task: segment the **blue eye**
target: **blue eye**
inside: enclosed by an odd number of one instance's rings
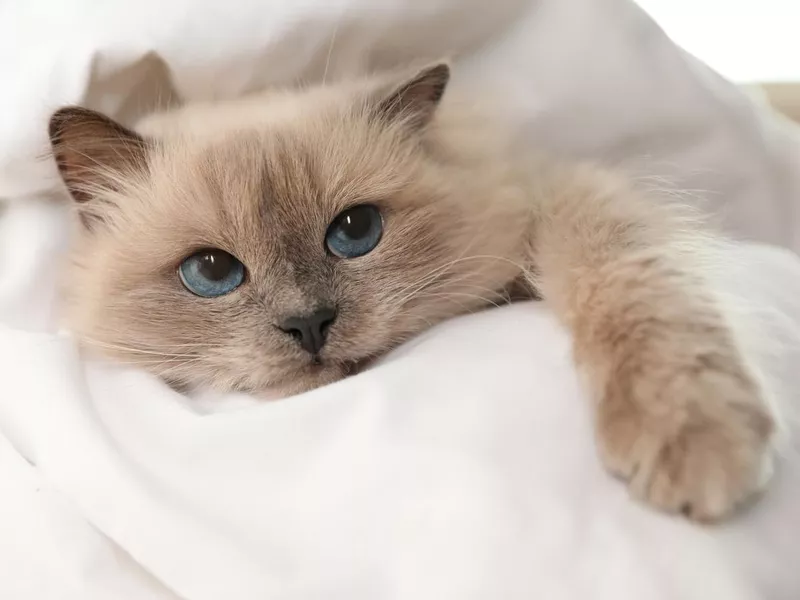
[[[325,240],[328,250],[333,254],[341,258],[353,258],[365,255],[374,249],[380,241],[383,231],[383,226],[381,214],[375,206],[365,204],[353,207],[344,211],[338,215],[330,225],[327,231]]]
[[[179,268],[179,275],[182,283],[189,291],[199,296],[209,298],[221,296],[230,293],[241,285],[244,279],[245,269],[242,263],[227,252],[217,249],[206,249],[191,255],[182,262]]]

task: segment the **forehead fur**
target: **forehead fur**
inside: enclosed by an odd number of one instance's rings
[[[123,219],[124,225],[114,235],[141,228],[136,234],[153,240],[174,239],[180,246],[201,244],[248,253],[247,242],[258,243],[260,255],[271,238],[282,243],[281,230],[290,233],[289,238],[302,239],[313,233],[317,250],[323,250],[321,225],[327,226],[331,219],[349,205],[403,198],[425,205],[432,199],[402,192],[416,181],[430,189],[437,184],[421,163],[416,140],[410,140],[399,125],[378,122],[360,105],[333,104],[306,111],[291,111],[292,117],[276,118],[269,105],[259,107],[269,118],[245,128],[227,128],[201,134],[183,131],[160,137],[148,158],[148,168],[140,174],[124,177],[117,197],[106,204],[122,208],[109,214],[110,220]]]

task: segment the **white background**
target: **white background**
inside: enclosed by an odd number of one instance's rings
[[[800,81],[800,3],[795,0],[637,0],[639,5],[651,14],[677,43],[727,77],[738,82]]]

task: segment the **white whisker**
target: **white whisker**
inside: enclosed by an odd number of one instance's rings
[[[341,23],[341,16],[335,23],[334,27],[329,44],[324,70],[322,81],[322,85],[326,84],[332,53],[338,32],[340,21]]]
[[[415,296],[417,292],[436,281],[443,276],[455,265],[466,261],[477,260],[493,260],[506,262],[518,268],[522,274],[527,273],[527,269],[517,262],[505,257],[490,255],[474,255],[456,259],[438,267],[415,284],[405,287],[404,291],[415,285],[415,289],[410,293],[398,300],[397,297],[399,293],[392,296],[386,301],[401,305]]]
[[[83,337],[82,342],[90,346],[134,354],[139,354],[156,356],[166,358],[177,358],[192,359],[197,358],[197,354],[180,354],[172,352],[168,352],[149,350],[114,344],[107,343]]]

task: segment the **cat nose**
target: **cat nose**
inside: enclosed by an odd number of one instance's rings
[[[323,307],[306,316],[296,316],[287,318],[279,325],[279,329],[295,337],[300,343],[301,347],[311,354],[317,355],[325,343],[328,331],[336,316],[335,308]]]

